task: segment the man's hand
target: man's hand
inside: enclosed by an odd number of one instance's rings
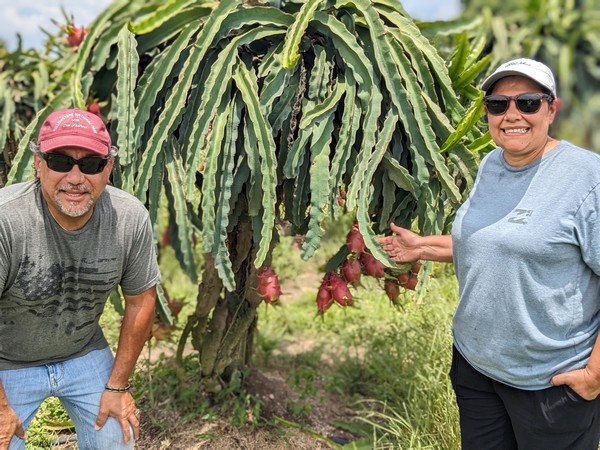
[[[7,450],[13,435],[25,440],[26,436],[22,424],[15,412],[9,405],[0,406],[0,450]]]
[[[389,255],[392,260],[399,262],[411,262],[421,259],[422,248],[419,244],[421,237],[417,234],[407,229],[399,227],[392,223],[389,228],[395,233],[395,235],[382,237],[377,239],[381,245],[383,250]]]
[[[600,393],[600,377],[587,367],[555,375],[551,380],[552,386],[567,385],[574,391],[583,398],[587,400],[594,400]]]
[[[96,430],[101,429],[109,416],[115,417],[118,421],[121,427],[123,434],[124,440],[127,444],[131,438],[129,424],[132,427],[135,441],[139,438],[139,427],[140,423],[139,416],[139,410],[137,409],[133,398],[129,392],[122,393],[105,391],[101,398],[99,412],[96,421]]]

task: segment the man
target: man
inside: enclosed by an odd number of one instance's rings
[[[80,449],[131,449],[139,434],[139,414],[130,391],[129,378],[151,329],[159,271],[153,244],[152,228],[146,209],[136,198],[108,184],[116,153],[105,125],[98,116],[76,108],[52,112],[42,124],[36,144],[31,143],[37,180],[11,185],[0,190],[0,449],[24,449],[25,430],[46,397],[59,397],[74,423]],[[114,357],[98,323],[108,296],[117,285],[121,286],[126,304],[117,351]]]

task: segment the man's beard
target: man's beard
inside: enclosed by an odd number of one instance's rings
[[[95,197],[92,191],[83,185],[74,185],[66,184],[58,187],[55,194],[55,203],[60,211],[67,216],[75,218],[80,217],[88,213],[94,204]],[[80,202],[64,202],[59,197],[59,193],[61,190],[66,191],[77,191],[90,194],[90,197],[87,203],[83,204]]]

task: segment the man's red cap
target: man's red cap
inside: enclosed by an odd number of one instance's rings
[[[38,142],[41,152],[46,153],[60,148],[69,147],[73,147],[85,149],[95,152],[102,156],[107,156],[111,147],[111,141],[110,136],[102,119],[96,115],[89,112],[78,109],[66,109],[52,112],[43,123],[39,132],[38,138]]]

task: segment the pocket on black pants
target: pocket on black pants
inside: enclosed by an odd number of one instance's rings
[[[592,401],[585,400],[568,386],[562,385],[538,391],[537,390],[538,412],[539,418],[537,426],[541,429],[546,428],[547,432],[554,433],[559,433],[562,431],[572,432],[575,430],[588,430],[598,418],[600,399],[596,399]]]

